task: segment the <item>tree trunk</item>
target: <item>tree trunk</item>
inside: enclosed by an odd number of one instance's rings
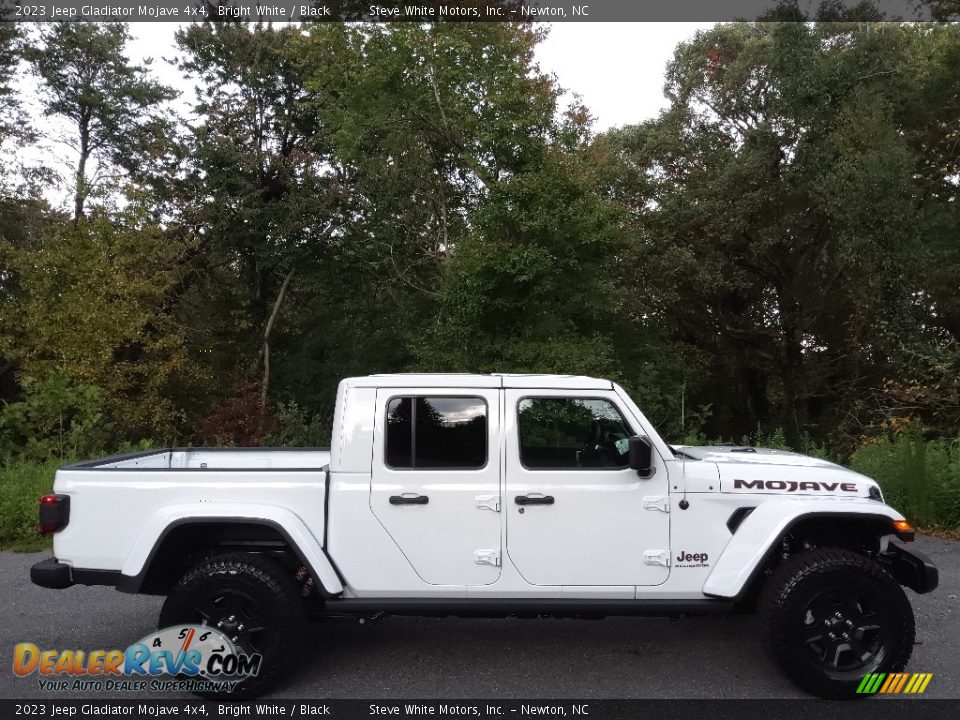
[[[809,398],[804,377],[804,362],[800,329],[789,323],[785,323],[783,342],[783,370],[782,374],[784,401],[784,432],[787,443],[795,449],[799,448],[801,434],[806,423],[806,406]]]
[[[259,427],[258,436],[262,437],[265,425],[267,402],[267,397],[270,378],[270,350],[269,343],[271,332],[295,270],[291,269],[286,276],[279,291],[263,333],[262,342],[263,373],[261,387]]]
[[[80,132],[80,155],[77,168],[76,177],[75,198],[74,221],[77,222],[83,216],[85,201],[87,196],[86,177],[86,164],[90,153],[89,142],[89,127],[86,125],[81,125]]]

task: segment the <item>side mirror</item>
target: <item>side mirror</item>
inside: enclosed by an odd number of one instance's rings
[[[628,463],[630,468],[636,470],[638,475],[642,477],[650,477],[653,473],[652,444],[646,436],[633,436],[629,438]]]

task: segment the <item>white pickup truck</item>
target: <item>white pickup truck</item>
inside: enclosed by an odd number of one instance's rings
[[[825,461],[786,452],[735,446],[670,447],[621,387],[604,379],[551,375],[394,374],[352,378],[340,382],[330,449],[164,449],[80,463],[58,470],[53,494],[40,499],[40,529],[53,533],[54,556],[31,569],[34,584],[61,589],[77,583],[111,585],[124,592],[166,595],[159,626],[189,623],[214,626],[263,661],[260,674],[238,685],[237,694],[258,694],[277,678],[282,659],[298,643],[302,620],[335,617],[373,618],[386,614],[481,616],[543,616],[676,615],[760,610],[772,653],[789,677],[813,694],[830,697],[853,695],[865,673],[902,671],[911,656],[916,626],[903,585],[923,594],[937,587],[937,569],[923,556],[902,543],[913,540],[913,530],[870,479]]]

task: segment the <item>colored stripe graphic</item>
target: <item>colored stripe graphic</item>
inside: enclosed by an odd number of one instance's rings
[[[900,673],[893,673],[888,676],[886,680],[881,687],[879,691],[880,694],[887,694],[894,685],[895,685],[899,678]]]
[[[905,684],[910,676],[910,673],[903,673],[899,679],[895,687],[891,689],[890,693],[900,693]]]
[[[869,694],[874,692],[872,687],[877,677],[883,675],[876,673],[870,673],[865,675],[862,680],[856,691],[859,694]]]
[[[871,673],[864,676],[856,690],[857,694],[922,694],[932,679],[932,673]]]

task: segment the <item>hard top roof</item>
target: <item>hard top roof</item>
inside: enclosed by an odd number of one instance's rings
[[[489,374],[447,373],[396,373],[394,374],[378,374],[359,377],[347,378],[348,385],[355,387],[411,387],[476,388],[529,388],[552,389],[598,389],[608,390],[612,388],[612,383],[607,380],[575,375],[493,373]]]

